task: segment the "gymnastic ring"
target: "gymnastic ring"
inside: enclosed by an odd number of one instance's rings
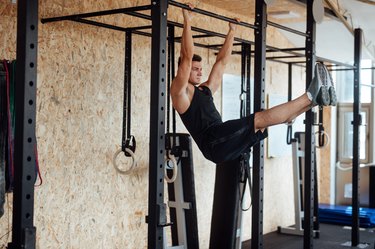
[[[315,145],[315,147],[321,149],[327,146],[330,142],[330,138],[327,132],[323,131],[316,131],[315,134],[316,135],[320,133],[323,133],[324,136],[326,136],[326,141],[327,141],[323,146]]]
[[[172,161],[173,165],[172,171],[173,169],[173,174],[171,178],[169,178],[166,171],[166,167],[164,167],[165,174],[164,175],[165,181],[168,183],[172,183],[176,180],[178,171],[178,166],[177,161],[174,155],[169,154],[165,161],[168,166],[168,161]]]
[[[125,148],[125,152],[126,152],[130,155],[132,159],[132,163],[129,169],[127,170],[122,170],[118,167],[117,162],[117,158],[120,153],[123,152],[122,148],[119,148],[115,153],[113,157],[113,158],[112,162],[115,169],[118,173],[126,175],[129,175],[133,169],[137,166],[137,162],[135,159],[135,155],[133,151],[127,148]]]

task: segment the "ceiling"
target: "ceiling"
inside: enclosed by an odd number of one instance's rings
[[[349,29],[361,28],[364,34],[363,41],[363,53],[361,57],[375,59],[375,0],[321,0],[327,10],[330,9],[331,14],[326,12],[323,22],[317,23],[316,46],[316,52],[318,56],[332,60],[348,63],[353,61],[354,51],[354,37],[352,33]],[[268,19],[288,27],[304,32],[306,31],[306,11],[305,0],[275,0],[267,7]],[[254,16],[254,0],[200,0],[203,2],[234,13],[235,15]],[[280,31],[297,47],[304,47],[305,42],[304,38],[285,31]],[[333,15],[342,15],[343,21]],[[280,15],[283,11],[287,15]],[[342,23],[346,22],[347,26]]]

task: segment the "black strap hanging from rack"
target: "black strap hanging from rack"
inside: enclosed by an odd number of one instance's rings
[[[170,87],[175,75],[175,29],[173,25],[169,25],[168,28],[168,54],[167,81],[167,96],[168,94],[167,103],[167,133],[171,132],[170,131],[170,110],[171,106],[170,101],[171,103],[170,94]],[[171,150],[171,154],[177,157],[181,157],[182,153],[180,146],[176,146],[176,111],[172,106],[172,130],[173,134],[172,139],[173,147],[170,143],[170,139],[166,139],[166,150]]]
[[[246,182],[248,182],[249,186],[250,199],[252,200],[252,194],[251,173],[249,163],[250,158],[250,154],[248,153],[243,153],[241,156],[240,162],[241,174],[240,182],[243,183],[244,183],[241,196],[240,195],[241,209],[243,211],[247,211],[251,208],[251,204],[246,208],[243,207],[243,203],[245,194],[246,186]]]
[[[251,111],[251,106],[250,102],[251,94],[250,86],[251,82],[250,80],[251,60],[251,44],[242,43],[241,46],[241,93],[240,97],[241,101],[240,114],[240,118],[245,117],[250,115]],[[244,195],[246,187],[246,182],[248,182],[249,186],[250,197],[252,201],[252,185],[251,181],[250,160],[250,153],[242,153],[240,160],[241,174],[241,178],[240,182],[244,183],[242,191],[242,195],[240,196],[241,208],[242,211],[246,211],[250,209],[251,203],[248,208],[243,208],[242,204],[244,199]]]
[[[319,147],[323,147],[325,144],[324,125],[323,127],[323,107],[321,106],[319,106],[319,116],[318,127],[319,125],[318,132],[318,143]]]
[[[241,99],[240,112],[240,116],[242,117],[249,116],[251,111],[250,102],[250,70],[251,64],[250,60],[251,46],[250,44],[242,43],[241,46],[241,93],[240,97]]]
[[[292,100],[292,68],[293,64],[292,63],[288,63],[288,102]],[[292,126],[293,123],[289,123],[287,127],[287,133],[286,142],[289,146],[292,142],[292,135],[293,131]]]
[[[135,152],[136,146],[136,142],[135,138],[131,133],[131,78],[132,48],[132,33],[129,31],[127,31],[125,37],[125,59],[124,82],[124,91],[123,114],[123,118],[122,141],[122,150],[128,158],[132,155],[126,152],[126,149],[130,149],[133,152]]]

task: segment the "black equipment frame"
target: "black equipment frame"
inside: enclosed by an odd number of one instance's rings
[[[68,20],[124,32],[130,31],[134,34],[152,37],[151,68],[151,83],[150,123],[157,125],[150,127],[149,203],[147,220],[148,224],[148,249],[163,248],[163,229],[166,224],[166,208],[163,202],[164,196],[163,170],[165,138],[165,124],[166,50],[167,24],[182,28],[182,24],[167,20],[168,3],[185,8],[173,1],[163,0],[151,1],[150,5],[50,18],[44,18],[40,21],[44,23]],[[34,185],[35,175],[34,168],[35,156],[34,152],[35,140],[36,92],[37,59],[38,1],[34,0],[18,2],[17,58],[16,123],[15,148],[15,179],[13,221],[13,242],[9,244],[9,248],[35,248],[36,229],[33,224],[34,194]],[[263,0],[256,0],[256,15],[255,25],[248,24],[241,22],[240,25],[254,29],[255,35],[255,42],[247,41],[236,37],[234,41],[255,45],[255,82],[261,83],[255,85],[255,92],[261,93],[254,97],[254,111],[261,111],[265,105],[264,99],[265,61],[267,52],[281,52],[301,56],[295,52],[305,49],[306,63],[306,83],[311,82],[315,60],[315,24],[312,14],[313,0],[301,1],[307,4],[307,32],[303,33],[272,22],[267,21],[266,13],[267,7]],[[263,200],[264,146],[262,142],[254,147],[254,190],[252,230],[252,249],[263,248]],[[312,130],[313,118],[313,112],[309,110],[306,114],[306,150],[305,164],[307,168],[305,175],[305,193],[306,199],[304,249],[313,248],[312,233],[314,176],[313,138]],[[266,45],[266,24],[306,37],[306,48],[277,48]],[[125,14],[145,19],[152,21],[152,26],[126,28],[86,19],[92,17],[115,14]],[[225,38],[224,34],[193,27],[193,31],[204,34],[200,37],[212,36]],[[195,9],[194,11],[226,21],[235,21],[222,16],[202,10]],[[353,125],[359,124],[357,111]],[[151,15],[139,13],[146,10],[151,10]],[[354,238],[359,227],[353,227]],[[210,48],[204,44],[194,43],[198,46]],[[152,33],[140,31],[152,28]],[[353,181],[358,183],[358,179],[353,173]],[[285,58],[272,58],[279,62]],[[358,43],[357,47],[359,52],[362,44]],[[334,63],[344,65],[338,61]],[[354,100],[357,105],[360,101]]]
[[[361,62],[361,57],[362,51],[361,47],[362,41],[362,29],[355,29],[354,34],[355,38],[354,57],[354,77],[353,92],[354,96],[353,111],[353,140],[352,179],[352,231],[351,235],[352,239],[352,246],[356,246],[360,243],[359,224],[359,207],[360,209],[359,186],[360,175],[359,158],[360,154],[359,131],[361,123],[360,108],[360,84]]]
[[[166,206],[164,203],[164,157],[165,153],[164,149],[165,145],[165,109],[166,95],[165,91],[166,87],[166,59],[167,43],[166,39],[167,35],[167,12],[168,2],[165,0],[161,1],[151,1],[152,7],[151,13],[152,19],[152,36],[151,59],[151,91],[150,114],[150,123],[155,125],[150,125],[149,170],[149,195],[148,218],[148,248],[163,248],[164,244],[163,232],[164,228],[167,224],[166,215]]]
[[[33,224],[34,216],[34,185],[36,177],[35,168],[36,157],[35,152],[36,141],[35,140],[36,108],[37,68],[38,27],[38,0],[31,0],[27,1],[18,1],[17,18],[17,55],[15,93],[15,110],[16,116],[15,127],[15,144],[14,157],[15,161],[13,203],[13,212],[12,241],[7,248],[14,249],[22,248],[29,249],[34,249],[36,245],[36,229]]]
[[[314,202],[314,186],[315,166],[314,168],[315,153],[314,146],[315,146],[313,125],[314,123],[314,114],[311,109],[306,112],[305,119],[305,162],[304,185],[304,226],[303,224],[304,232],[304,240],[303,245],[305,249],[313,248],[313,232]],[[313,15],[313,1],[307,1],[306,5],[307,9],[307,33],[311,35],[306,40],[306,49],[305,53],[306,57],[306,90],[313,78],[314,73],[313,73],[316,60],[315,52],[316,24]]]
[[[258,30],[254,30],[255,40],[254,67],[254,82],[258,82],[254,86],[254,92],[260,93],[255,95],[254,96],[254,112],[258,112],[265,108],[265,68],[266,46],[266,35],[267,13],[267,6],[263,0],[256,0],[255,12],[255,22],[258,26]],[[263,206],[264,172],[264,141],[262,140],[253,147],[253,191],[254,191],[252,203],[253,206],[252,211],[252,231],[251,248],[256,249],[263,249]]]

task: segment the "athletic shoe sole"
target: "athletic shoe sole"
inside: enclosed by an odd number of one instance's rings
[[[326,106],[330,105],[331,100],[330,99],[330,95],[328,85],[328,80],[329,76],[327,75],[328,71],[327,72],[326,68],[323,63],[318,62],[316,65],[315,76],[316,77],[322,82],[322,85],[318,94],[317,99],[317,103],[320,105]]]

